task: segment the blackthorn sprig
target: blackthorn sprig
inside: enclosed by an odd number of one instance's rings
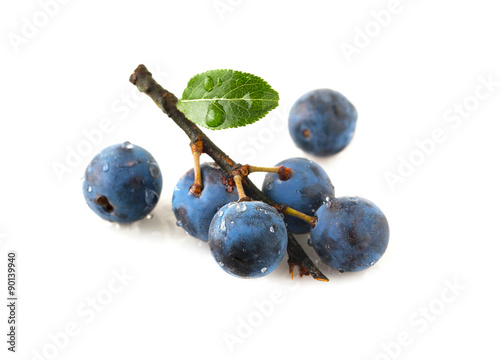
[[[170,117],[186,134],[191,142],[191,149],[199,153],[204,153],[210,156],[226,174],[233,176],[235,171],[241,169],[241,165],[239,165],[235,162],[219,148],[200,130],[196,124],[186,118],[182,112],[177,108],[178,99],[174,95],[163,88],[153,79],[152,75],[144,65],[139,65],[130,78],[130,82],[137,86],[138,89],[146,94],[156,103],[158,107]],[[328,281],[328,279],[317,267],[300,246],[290,231],[287,228],[287,242],[288,262],[292,278],[294,268],[298,266],[299,276],[308,275],[312,275],[316,280]],[[265,196],[252,182],[248,177],[244,176],[241,179],[245,194],[255,201],[259,201],[276,207],[286,212],[287,206],[274,202]],[[194,182],[194,189],[202,189],[203,184]],[[199,156],[195,154],[195,170],[199,165]],[[252,103],[248,109],[251,110]],[[269,96],[270,99],[274,97]]]

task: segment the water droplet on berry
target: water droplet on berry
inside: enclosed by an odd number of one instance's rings
[[[239,212],[243,212],[246,211],[247,207],[244,203],[238,203],[236,206],[236,210]]]
[[[209,92],[213,89],[214,85],[214,82],[212,77],[210,76],[206,76],[204,80],[203,86],[206,91]]]
[[[220,169],[220,167],[217,163],[213,162],[209,162],[211,163],[208,163],[208,166],[215,169]]]
[[[263,267],[261,270],[261,273],[265,273],[267,271],[267,267]]]
[[[273,184],[275,184],[271,181],[269,181],[266,186],[266,189],[270,191],[271,190],[273,189]]]
[[[174,191],[178,191],[181,189],[176,185],[174,189]]]
[[[155,216],[152,214],[148,214],[146,217],[147,220],[149,220],[153,218]]]
[[[87,187],[87,191],[90,192],[92,191],[92,188],[89,184]]]
[[[221,267],[224,267],[224,263],[220,261],[221,262],[218,262]]]
[[[229,203],[228,206],[227,204],[228,208],[230,208],[236,205],[236,203],[234,202]]]
[[[375,261],[372,261],[370,264],[372,267],[375,263]]]
[[[157,202],[159,195],[158,197],[158,193],[150,189],[146,189],[145,192],[145,200],[146,204],[151,205],[157,204],[155,203]]]
[[[182,227],[182,225],[183,225],[181,220],[178,220],[176,223],[177,226]]]
[[[326,197],[324,204],[325,204],[327,208],[331,208],[333,205],[333,199],[329,197]]]
[[[148,168],[151,176],[156,179],[159,176],[160,172],[159,166],[156,163],[152,162],[154,163],[150,163]]]
[[[208,106],[207,112],[205,120],[207,125],[210,127],[216,127],[221,125],[225,120],[225,116],[226,116],[225,112],[223,108],[218,101],[215,101]]]
[[[102,169],[105,173],[106,172],[109,170],[109,165],[108,163],[104,163]]]
[[[222,231],[226,231],[226,226],[225,219],[223,218],[220,223],[220,228]]]
[[[266,214],[267,216],[268,212],[267,210],[266,210],[264,210],[264,214]]]
[[[131,149],[133,149],[134,145],[129,142],[130,141],[126,141],[122,144],[122,148],[130,150]]]
[[[350,200],[354,202],[358,202],[358,198],[356,197],[349,197]]]
[[[276,231],[276,226],[275,225],[271,225],[270,228],[270,232],[273,233]]]
[[[312,241],[310,237],[307,241],[307,244],[310,246],[312,246]]]
[[[223,211],[221,210],[219,210],[217,214],[218,214],[219,218],[220,217],[223,215]]]
[[[338,270],[341,274],[342,273],[345,271],[343,268],[339,268]]]

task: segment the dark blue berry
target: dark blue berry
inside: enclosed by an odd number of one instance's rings
[[[319,156],[324,156],[336,154],[345,148],[350,142],[353,136],[357,119],[357,112],[355,108],[346,97],[335,91],[328,89],[318,89],[307,93],[297,100],[291,110],[289,117],[289,131],[292,138],[298,147],[308,153]]]
[[[157,203],[162,189],[162,177],[160,169],[157,163],[150,153],[141,147],[127,142],[115,145],[106,148],[96,155],[86,169],[83,180],[83,191],[86,202],[95,213],[104,219],[114,222],[123,223],[130,223],[141,219],[151,212]]]
[[[378,207],[370,201],[360,197],[343,197],[329,200],[317,210],[318,223],[311,231],[311,238],[313,247],[323,262],[337,270],[350,272],[363,270],[373,265],[382,257],[388,245],[389,235],[389,227],[386,217]]]
[[[264,194],[274,201],[288,206],[307,215],[313,216],[315,212],[322,204],[326,197],[334,197],[334,188],[326,172],[317,164],[310,160],[302,158],[292,158],[280,162],[276,166],[284,166],[292,170],[292,176],[287,180],[280,180],[279,175],[274,173],[267,173],[262,188]],[[292,216],[285,216],[285,221],[289,229],[293,233],[306,233],[310,231],[310,225],[303,220]]]
[[[172,207],[179,226],[180,226],[192,236],[204,241],[208,241],[208,233],[210,224],[214,215],[221,207],[230,202],[238,200],[238,195],[235,187],[230,185],[228,175],[214,163],[204,163],[200,167],[202,177],[203,189],[200,196],[191,193],[189,188],[193,185],[194,179],[194,170],[192,169],[182,176],[176,185],[172,199]]]
[[[287,246],[287,231],[281,215],[270,205],[256,201],[249,202],[230,203],[221,208],[214,217],[210,225],[209,238],[209,246],[213,256],[222,269],[234,276],[248,278],[255,278],[263,276],[275,270],[284,256]]]

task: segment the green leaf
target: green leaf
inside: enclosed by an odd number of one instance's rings
[[[278,106],[279,95],[266,81],[254,75],[232,70],[212,70],[194,76],[189,82],[177,104],[177,108],[191,121],[201,126],[211,129],[220,129],[240,127],[253,123],[265,116],[268,112]]]

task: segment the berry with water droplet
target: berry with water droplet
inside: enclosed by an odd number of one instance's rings
[[[152,155],[142,147],[134,145],[129,142],[123,142],[106,148],[94,157],[86,169],[82,185],[85,199],[90,208],[99,216],[109,221],[121,223],[132,223],[145,217],[156,207],[162,188],[162,179],[161,172]],[[150,170],[152,163],[156,166],[155,171]]]
[[[291,158],[280,162],[276,166],[284,166],[292,170],[292,176],[286,180],[280,180],[279,174],[273,173],[267,173],[262,186],[262,192],[272,200],[278,203],[284,204],[298,211],[310,216],[313,216],[315,212],[321,205],[327,196],[334,197],[334,188],[326,172],[317,164],[307,159],[301,158]],[[296,217],[286,215],[285,220],[290,231],[298,234],[310,232],[310,224]]]
[[[226,205],[219,210],[223,212],[223,216],[214,216],[210,226],[208,243],[212,254],[218,263],[224,263],[224,270],[234,276],[246,278],[255,278],[269,274],[278,266],[284,255],[287,245],[287,231],[284,223],[276,209],[269,205],[258,201],[251,201],[243,203],[239,203],[234,206]],[[245,211],[238,210],[239,205],[245,205]]]
[[[208,235],[209,227],[213,217],[217,214],[220,208],[226,204],[238,200],[238,195],[235,188],[226,186],[228,177],[223,170],[211,163],[203,163],[200,167],[202,177],[203,189],[199,196],[192,194],[189,190],[194,181],[194,172],[193,168],[180,178],[175,188],[172,199],[172,207],[176,218],[182,222],[182,227],[192,236],[204,241],[208,241]]]

